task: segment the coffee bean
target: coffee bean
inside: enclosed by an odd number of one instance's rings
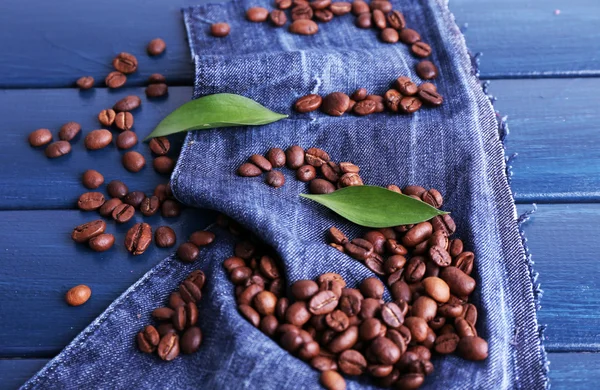
[[[52,141],[52,133],[47,129],[41,128],[30,133],[28,140],[31,146],[36,147],[42,146]]]
[[[61,128],[58,135],[60,139],[66,141],[70,141],[78,135],[81,130],[81,125],[76,122],[69,122],[65,124],[61,127]]]
[[[114,123],[116,127],[122,131],[125,130],[129,130],[133,127],[134,121],[133,115],[129,112],[119,112],[115,117]]]
[[[126,185],[122,182],[117,180],[112,180],[107,186],[107,191],[110,196],[114,198],[122,198],[126,196],[128,192],[128,189]]]
[[[148,81],[150,84],[159,83],[165,83],[166,81],[166,79],[164,75],[158,73],[154,73],[149,76]]]
[[[479,337],[474,337],[463,337],[459,342],[457,348],[459,355],[465,359],[470,360],[476,361],[485,360],[488,355],[488,343],[483,339]]]
[[[268,291],[261,291],[255,296],[253,300],[254,306],[258,313],[264,316],[272,315],[275,313],[275,309],[277,301],[277,297],[272,292]]]
[[[46,157],[51,158],[57,158],[67,154],[71,152],[71,144],[67,141],[57,141],[50,144],[46,147],[45,152]]]
[[[161,338],[162,337],[168,333],[172,333],[176,334],[177,332],[173,326],[172,323],[161,323],[156,328]]]
[[[125,240],[125,246],[128,251],[134,255],[139,255],[143,253],[149,246],[152,240],[152,230],[150,225],[146,223],[137,223],[129,229],[126,235]]]
[[[398,112],[400,107],[400,103],[402,96],[398,91],[394,89],[390,89],[385,93],[384,98],[384,102],[386,106],[390,111],[394,112]],[[388,185],[388,189],[394,190],[397,188],[399,192],[399,188],[396,186],[393,187],[395,189],[392,189]]]
[[[251,284],[247,286],[237,298],[237,304],[248,304],[250,305],[253,301],[254,297],[260,292],[264,290],[264,286],[260,286],[259,284]],[[251,279],[248,279],[247,283]],[[241,287],[243,286],[238,286]]]
[[[265,172],[271,171],[272,167],[272,164],[263,156],[259,154],[253,154],[249,159],[249,161],[258,167],[263,171],[267,171]]]
[[[131,54],[123,52],[120,53],[114,58],[112,63],[114,68],[118,71],[124,74],[130,74],[136,71],[138,65],[137,58]]]
[[[435,79],[438,75],[438,70],[436,66],[432,62],[428,61],[420,61],[416,66],[416,72],[419,77],[423,79],[428,80]]]
[[[452,260],[449,254],[446,250],[438,246],[434,246],[429,249],[429,257],[434,263],[440,267],[446,267],[450,265]]]
[[[401,42],[408,45],[411,45],[421,40],[420,34],[416,31],[412,29],[408,28],[403,28],[399,33],[399,37]]]
[[[373,25],[374,24],[378,29],[383,30],[387,27],[387,23],[385,14],[381,10],[377,9],[372,12]],[[396,32],[393,28],[392,31]]]
[[[318,287],[317,283],[311,280],[300,280],[295,282],[291,286],[291,292],[293,297],[297,300],[303,301],[311,298],[315,294],[319,291],[319,287]]]
[[[101,234],[105,231],[106,227],[106,223],[101,220],[95,220],[78,226],[74,229],[71,236],[74,241],[78,243],[83,243],[88,241],[92,238]]]
[[[369,13],[370,9],[368,4],[362,0],[356,0],[352,2],[352,13],[356,16],[358,16],[365,13]]]
[[[402,239],[403,244],[408,247],[413,247],[426,240],[432,235],[433,229],[431,223],[427,222],[423,222],[416,225],[408,231]]]
[[[274,315],[270,315],[265,317],[260,321],[259,329],[268,336],[270,337],[274,337],[276,332],[279,325],[279,323],[277,319]]]
[[[128,193],[127,193],[125,197],[123,198],[123,202],[134,207],[134,208],[139,209],[139,208],[143,201],[146,197],[144,193],[140,191],[133,191]]]
[[[330,0],[312,0],[310,3],[311,8],[315,10],[320,10],[328,8],[332,3],[332,1]]]
[[[401,30],[405,28],[406,24],[404,16],[400,11],[394,10],[392,12],[387,15],[387,21],[391,28],[392,28],[396,30]]]
[[[144,199],[140,205],[140,209],[141,213],[145,216],[151,216],[153,215],[159,210],[160,204],[158,197],[154,196],[150,196],[152,197],[148,197],[144,198]]]
[[[452,266],[450,266],[443,269],[440,273],[439,277],[445,281],[449,287],[452,293],[458,296],[467,296],[471,294],[474,290],[476,286],[476,283],[474,279],[459,269]]]
[[[361,293],[357,289],[343,288],[341,296],[339,300],[339,307],[347,316],[352,317],[357,315],[361,311],[361,307],[363,299],[364,299]]]
[[[136,338],[138,347],[142,352],[146,353],[150,353],[154,352],[160,341],[160,336],[158,332],[154,326],[148,324],[143,330],[138,333]]]
[[[304,151],[301,147],[297,145],[293,145],[286,150],[285,154],[287,167],[291,169],[297,169],[301,167],[304,163],[305,159],[305,155]],[[317,96],[319,95],[314,95]]]
[[[212,24],[210,28],[211,34],[215,37],[223,37],[227,36],[230,32],[230,28],[229,24],[224,22],[219,22],[221,23],[216,23]]]
[[[328,95],[323,99],[322,110],[326,113],[333,116],[339,116],[343,115],[346,111],[349,104],[349,96],[341,92],[335,92]]]
[[[149,143],[150,150],[155,154],[159,156],[166,155],[170,149],[170,144],[169,140],[165,137],[157,137],[152,139],[151,139]]]
[[[141,100],[138,96],[132,95],[130,95],[123,98],[116,103],[113,107],[114,110],[118,112],[125,111],[132,111],[138,108],[141,104]]]
[[[434,346],[436,352],[440,354],[450,354],[454,352],[457,348],[460,339],[458,335],[453,333],[448,333],[437,337]]]
[[[335,227],[331,227],[328,231],[328,236],[332,242],[337,243],[335,244],[343,245],[348,242],[348,239],[344,233],[337,228]]]
[[[418,57],[423,58],[427,57],[432,54],[431,53],[431,46],[424,42],[416,42],[411,46],[411,50],[414,55]]]
[[[291,15],[292,21],[303,20],[309,20],[313,18],[313,10],[307,2],[301,2],[303,3],[299,3],[293,7],[291,11]]]
[[[79,306],[87,302],[91,296],[91,289],[86,285],[78,285],[68,290],[65,296],[65,300],[68,305],[73,306]]]
[[[388,326],[392,328],[397,328],[404,323],[404,316],[401,310],[397,304],[392,302],[389,302],[382,306],[381,312],[381,316],[384,323]]]
[[[363,29],[367,29],[371,28],[372,24],[372,17],[370,12],[365,12],[367,13],[361,13],[356,19],[356,26]]]
[[[341,171],[337,163],[330,161],[326,163],[328,164],[322,164],[320,168],[321,172],[324,177],[324,178],[333,183],[335,183],[339,180]]]
[[[327,152],[323,150],[318,148],[312,147],[307,150],[305,154],[305,159],[306,163],[314,167],[319,167],[325,163],[329,162],[330,158]]]
[[[165,51],[166,47],[166,44],[163,39],[159,38],[152,39],[149,43],[147,47],[147,51],[150,56],[157,56],[161,54]],[[136,67],[137,65],[137,59],[136,61]]]
[[[378,278],[372,277],[364,279],[360,286],[360,290],[364,297],[370,298],[381,299],[383,298],[383,294],[385,289],[383,284]]]
[[[386,28],[381,31],[380,36],[380,37],[383,42],[390,43],[394,43],[398,42],[399,38],[399,34],[398,33],[395,29],[391,28]]]
[[[351,12],[352,8],[352,4],[348,2],[334,2],[328,7],[335,16],[341,16]]]
[[[79,197],[78,202],[78,206],[80,210],[87,211],[96,210],[101,207],[105,200],[104,195],[99,192],[86,192]]]
[[[94,84],[94,78],[91,76],[84,76],[79,78],[76,82],[77,87],[81,89],[82,90],[86,90],[92,88]]]
[[[367,362],[364,356],[357,351],[352,349],[344,351],[339,357],[338,360],[338,366],[340,370],[344,373],[348,375],[359,375],[363,374],[366,370],[367,366]]]
[[[355,259],[363,261],[370,257],[373,253],[373,245],[368,241],[360,238],[356,238],[351,241],[344,244],[344,248],[346,253]]]
[[[449,287],[445,281],[440,278],[436,277],[428,277],[423,280],[423,286],[427,294],[438,302],[443,303],[447,302],[450,297],[450,292]]]
[[[174,328],[178,331],[183,331],[183,330],[186,326],[186,321],[187,303],[186,306],[180,306],[175,309],[173,314],[172,317],[172,321]],[[194,303],[191,304],[194,305]]]
[[[404,96],[411,96],[417,94],[418,90],[418,88],[416,84],[409,78],[404,76],[400,76],[396,81],[394,87]]]
[[[98,119],[99,121],[102,125],[107,127],[112,125],[113,124],[116,117],[116,114],[114,110],[110,109],[106,109],[101,111],[98,115]]]
[[[373,10],[380,10],[384,12],[385,13],[391,12],[392,10],[392,6],[390,2],[386,0],[375,0],[370,2],[370,9]]]
[[[449,214],[443,214],[445,215],[437,216],[431,219],[431,223],[434,231],[444,231],[449,236],[453,234],[456,230],[456,226],[452,218]]]
[[[155,98],[164,96],[168,94],[168,87],[166,83],[154,83],[146,87],[145,92],[146,96],[149,98]]]
[[[269,19],[274,26],[279,27],[285,25],[287,21],[287,17],[284,11],[277,9],[271,11],[269,15]]]
[[[85,187],[91,189],[95,189],[102,185],[104,181],[104,178],[102,174],[95,170],[89,170],[85,171],[82,177],[82,182]]]
[[[292,5],[292,0],[275,0],[275,4],[279,9],[284,10],[290,8]]]
[[[316,170],[313,166],[309,165],[304,165],[300,167],[299,167],[297,171],[296,172],[296,176],[297,180],[304,182],[308,182],[316,178]]]
[[[153,164],[154,170],[159,173],[164,174],[171,174],[171,173],[175,167],[176,162],[174,160],[167,156],[159,156],[155,158],[154,157]]]
[[[344,378],[336,371],[330,370],[326,370],[321,373],[320,378],[320,383],[328,390],[346,390],[346,384]]]
[[[391,365],[395,364],[399,360],[401,356],[401,352],[397,345],[391,340],[382,336],[375,339],[371,344],[369,349],[371,353],[377,360],[380,364],[387,365]]]
[[[455,321],[455,326],[457,335],[462,338],[465,337],[473,336],[477,336],[477,332],[473,324],[472,324],[468,321],[462,318],[456,318]]]
[[[421,101],[426,104],[432,106],[440,106],[443,102],[443,97],[438,92],[423,89],[419,91],[418,95]]]
[[[128,130],[121,133],[117,136],[117,139],[116,144],[119,149],[129,149],[136,145],[138,140],[136,134],[132,131]]]
[[[133,151],[128,151],[123,155],[122,160],[123,166],[129,171],[134,173],[138,172],[144,168],[145,164],[145,158],[139,152]]]
[[[273,168],[280,168],[286,165],[286,155],[282,148],[272,148],[270,149],[269,149],[266,155],[267,160],[270,162]]]
[[[360,176],[356,173],[347,173],[343,175],[342,176],[337,184],[341,187],[358,186],[363,185],[363,182]]]
[[[188,242],[180,245],[177,250],[177,254],[180,259],[185,262],[190,263],[194,261],[198,258],[199,253],[199,249],[195,244]]]
[[[461,253],[454,259],[452,264],[465,273],[465,274],[469,275],[472,273],[474,262],[474,253],[466,251]],[[462,247],[462,241],[461,244]]]
[[[308,306],[306,302],[299,301],[294,303],[289,306],[286,312],[286,321],[289,323],[299,327],[303,326],[309,320],[311,316],[311,312],[309,312]]]
[[[105,83],[108,88],[115,89],[122,87],[126,82],[127,81],[127,77],[122,73],[117,71],[113,71],[108,74],[105,79]]]
[[[109,145],[112,141],[112,134],[109,130],[101,129],[97,129],[99,130],[94,130],[87,134],[84,141],[85,147],[90,150],[96,150],[101,149]]]
[[[112,213],[115,208],[121,204],[123,204],[121,200],[117,198],[112,198],[108,200],[99,208],[99,214],[104,217],[110,217]]]
[[[157,350],[158,355],[162,360],[167,361],[171,361],[176,358],[179,354],[179,336],[174,333],[168,333],[162,337],[159,343]]]
[[[179,306],[175,308],[163,307],[157,308],[152,311],[151,316],[155,319],[159,321],[171,321],[174,315],[175,315],[175,311]],[[185,305],[185,301],[181,306],[183,307]]]
[[[340,353],[353,347],[357,343],[358,339],[358,335],[359,331],[357,326],[353,325],[343,332],[335,337],[329,344],[328,347],[329,351],[335,354]]]
[[[364,319],[364,320],[360,326],[359,332],[361,340],[365,341],[369,341],[374,339],[380,336],[384,327],[381,323],[379,319],[372,317]],[[361,311],[362,314],[362,308]]]
[[[193,271],[189,274],[188,275],[185,280],[190,281],[196,285],[199,289],[203,288],[206,281],[206,276],[202,270],[197,270]]]
[[[169,248],[175,245],[176,239],[176,235],[172,228],[165,226],[160,226],[155,232],[155,242],[158,247],[163,248]]]
[[[181,207],[179,203],[173,200],[167,199],[162,203],[161,208],[161,215],[165,218],[171,218],[178,217],[181,213]]]
[[[279,171],[271,171],[267,173],[265,182],[269,185],[275,188],[278,188],[283,186],[285,182],[285,176]]]
[[[346,173],[356,173],[360,172],[360,168],[356,165],[351,162],[340,162],[339,165],[341,172]]]
[[[338,303],[338,298],[334,292],[328,290],[324,290],[319,292],[312,297],[309,304],[308,310],[314,315],[318,315],[327,314],[333,311],[337,307]]]
[[[202,295],[200,288],[193,282],[189,280],[185,280],[179,287],[178,291],[183,299],[186,303],[197,303],[201,301]]]
[[[280,277],[279,271],[275,262],[271,257],[267,256],[262,256],[259,263],[259,269],[263,275],[270,279],[276,279]]]
[[[246,17],[249,21],[258,23],[266,21],[269,14],[268,10],[262,7],[251,7],[253,8],[249,8],[246,12]]]
[[[215,238],[215,234],[211,232],[207,231],[197,231],[193,233],[192,233],[190,237],[190,242],[191,242],[195,245],[200,247],[209,245],[213,242]]]
[[[428,327],[427,323],[423,318],[417,317],[406,317],[404,323],[404,324],[410,331],[412,339],[413,340],[421,344],[427,337],[429,327]]]
[[[313,21],[308,19],[299,19],[290,24],[289,31],[292,33],[302,35],[313,35],[317,33],[319,28],[317,24]]]
[[[377,102],[370,100],[362,100],[355,104],[353,111],[356,114],[360,116],[365,116],[374,113],[377,107]]]
[[[434,319],[437,313],[437,302],[427,296],[419,296],[413,303],[411,309],[411,315],[417,317],[423,318],[428,322]]]
[[[181,338],[180,343],[181,352],[185,354],[190,354],[194,353],[199,349],[202,342],[202,333],[199,327],[194,326],[187,329],[183,334]]]

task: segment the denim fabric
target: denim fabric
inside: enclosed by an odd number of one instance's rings
[[[434,82],[446,100],[442,108],[424,109],[411,116],[378,113],[365,118],[348,115],[336,119],[320,113],[296,114],[290,109],[296,98],[309,93],[349,92],[364,86],[372,93],[383,94],[395,78],[404,74],[418,80],[414,72],[415,60],[405,45],[380,43],[374,30],[357,30],[350,14],[321,25],[319,34],[310,37],[291,35],[286,29],[245,21],[244,10],[256,4],[271,8],[271,0],[248,0],[184,9],[192,53],[196,63],[195,97],[222,91],[243,94],[278,112],[290,114],[289,118],[267,126],[189,132],[172,179],[174,192],[184,204],[221,211],[243,224],[276,249],[283,260],[287,283],[331,271],[341,273],[351,286],[372,273],[360,263],[326,245],[324,231],[334,224],[352,236],[363,231],[297,194],[307,191],[306,184],[296,181],[292,171],[282,168],[288,182],[278,190],[265,185],[262,178],[240,178],[235,169],[253,153],[264,153],[271,147],[324,147],[335,161],[352,161],[361,167],[361,175],[368,185],[418,184],[439,189],[445,196],[444,210],[450,211],[458,227],[457,234],[476,255],[474,276],[479,284],[472,300],[479,308],[478,333],[489,341],[489,359],[472,363],[453,356],[434,359],[435,373],[426,379],[425,389],[539,389],[547,387],[545,360],[536,318],[536,296],[517,223],[515,207],[505,173],[504,153],[493,108],[475,77],[462,36],[443,0],[395,1],[394,6],[404,12],[408,22],[433,48],[432,61],[440,67],[440,77]],[[129,289],[23,388],[98,388],[317,389],[319,373],[286,352],[241,317],[236,310],[232,287],[220,263],[232,253],[232,236],[216,228],[217,242],[201,252],[201,260],[190,266],[168,257]],[[201,267],[209,277],[200,310],[200,322],[205,338],[200,351],[167,364],[135,350],[134,335],[149,322],[149,310],[161,304],[189,271]],[[217,40],[207,33],[210,23],[228,21],[232,34]],[[348,389],[375,388],[367,378],[348,378]]]

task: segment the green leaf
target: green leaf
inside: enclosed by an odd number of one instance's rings
[[[362,226],[377,228],[390,227],[409,224],[414,224],[426,221],[438,215],[448,214],[421,201],[399,193],[381,187],[364,185],[346,187],[328,194],[317,195],[309,194],[299,194],[303,197],[316,201],[352,222]]]
[[[206,96],[193,100],[182,105],[162,120],[154,130],[145,140],[156,137],[193,130],[235,126],[262,125],[277,121],[288,116],[279,114],[268,109],[256,102],[243,96],[225,93]]]

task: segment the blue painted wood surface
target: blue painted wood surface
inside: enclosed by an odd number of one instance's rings
[[[149,73],[160,72],[166,75],[170,85],[191,86],[193,71],[179,9],[205,0],[149,0],[142,6],[135,0],[109,0],[99,3],[70,0],[39,2],[27,7],[20,0],[3,0],[0,9],[0,38],[3,54],[0,58],[0,89],[0,105],[2,140],[12,147],[0,154],[0,211],[0,224],[0,294],[4,299],[0,324],[0,388],[16,388],[55,354],[133,282],[171,251],[152,246],[148,253],[135,259],[124,251],[122,239],[126,226],[109,225],[108,231],[119,233],[116,247],[100,255],[70,241],[69,233],[76,224],[95,218],[95,214],[69,210],[83,189],[78,178],[84,169],[98,166],[107,179],[124,178],[130,188],[150,192],[155,185],[167,180],[147,166],[144,175],[128,174],[119,163],[120,153],[114,147],[98,152],[86,152],[79,138],[70,157],[49,162],[40,151],[29,148],[24,139],[35,128],[48,127],[55,133],[63,122],[74,120],[81,123],[85,132],[98,127],[96,112],[111,105],[120,97],[130,93],[144,97],[142,86]],[[507,154],[520,154],[513,162],[512,184],[518,202],[544,202],[525,228],[544,292],[539,322],[548,325],[546,332],[553,388],[594,389],[600,379],[600,354],[582,351],[600,351],[600,273],[598,229],[600,219],[600,161],[600,136],[597,92],[600,78],[574,78],[600,75],[600,28],[600,3],[594,0],[452,0],[450,4],[472,52],[483,52],[480,69],[483,78],[494,78],[489,91],[497,97],[496,108],[509,117],[511,133],[507,141]],[[83,93],[73,89],[46,89],[24,90],[19,88],[70,87],[78,76],[91,74],[101,81],[111,69],[110,61],[120,50],[137,54],[141,69],[128,80],[128,88],[115,92],[98,89]],[[164,115],[191,97],[191,87],[170,88],[169,99],[145,103],[135,114],[137,134],[147,134]],[[211,221],[213,214],[197,210],[185,214],[173,224],[180,239]],[[65,307],[62,296],[70,286],[86,282],[94,288],[92,300],[80,308]],[[145,55],[146,42],[160,35],[169,47],[164,55],[153,59]],[[162,223],[160,216],[149,219],[155,227]],[[136,147],[149,158],[146,147]],[[530,207],[521,204],[520,213]],[[9,359],[24,355],[30,359]]]

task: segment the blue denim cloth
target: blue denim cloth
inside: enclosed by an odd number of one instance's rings
[[[253,153],[264,153],[271,147],[324,147],[335,161],[352,161],[361,167],[361,174],[367,185],[416,184],[439,189],[445,196],[444,210],[451,211],[458,227],[457,234],[476,255],[475,275],[478,285],[472,301],[479,307],[478,333],[489,341],[489,358],[482,362],[471,362],[452,356],[434,358],[435,373],[426,379],[425,389],[539,389],[547,387],[545,358],[536,320],[536,295],[516,218],[515,206],[505,173],[504,153],[493,108],[474,74],[463,38],[443,0],[394,1],[395,8],[404,12],[409,26],[416,29],[433,48],[432,61],[440,67],[440,77],[434,82],[446,100],[441,108],[423,109],[411,116],[384,113],[363,117],[348,115],[335,119],[318,112],[300,115],[290,109],[296,98],[309,93],[349,92],[364,86],[372,93],[383,94],[397,77],[405,74],[418,81],[413,68],[417,62],[404,44],[388,45],[379,41],[374,30],[357,30],[350,14],[321,25],[319,34],[308,37],[289,34],[286,29],[245,21],[244,10],[256,4],[271,8],[271,0],[251,0],[201,6],[183,10],[196,68],[195,97],[218,92],[232,92],[247,96],[278,112],[290,114],[290,118],[267,126],[189,132],[172,179],[175,195],[187,205],[218,210],[236,219],[277,250],[283,260],[287,283],[331,271],[341,273],[351,286],[372,273],[360,263],[326,245],[324,231],[334,224],[352,236],[363,231],[297,194],[307,191],[306,184],[296,181],[293,172],[282,168],[288,182],[278,190],[265,185],[262,178],[240,178],[235,169]],[[284,350],[237,314],[232,287],[221,264],[232,252],[232,236],[214,227],[219,240],[201,253],[201,261],[187,266],[170,257],[157,266],[118,299],[43,370],[29,381],[24,388],[92,388],[317,389],[319,373]],[[150,321],[149,312],[163,302],[190,270],[202,268],[209,278],[200,308],[200,323],[205,336],[200,352],[168,363],[136,351],[134,335]],[[217,40],[207,33],[210,23],[228,21],[232,34]],[[348,378],[348,389],[376,388],[368,378]]]

